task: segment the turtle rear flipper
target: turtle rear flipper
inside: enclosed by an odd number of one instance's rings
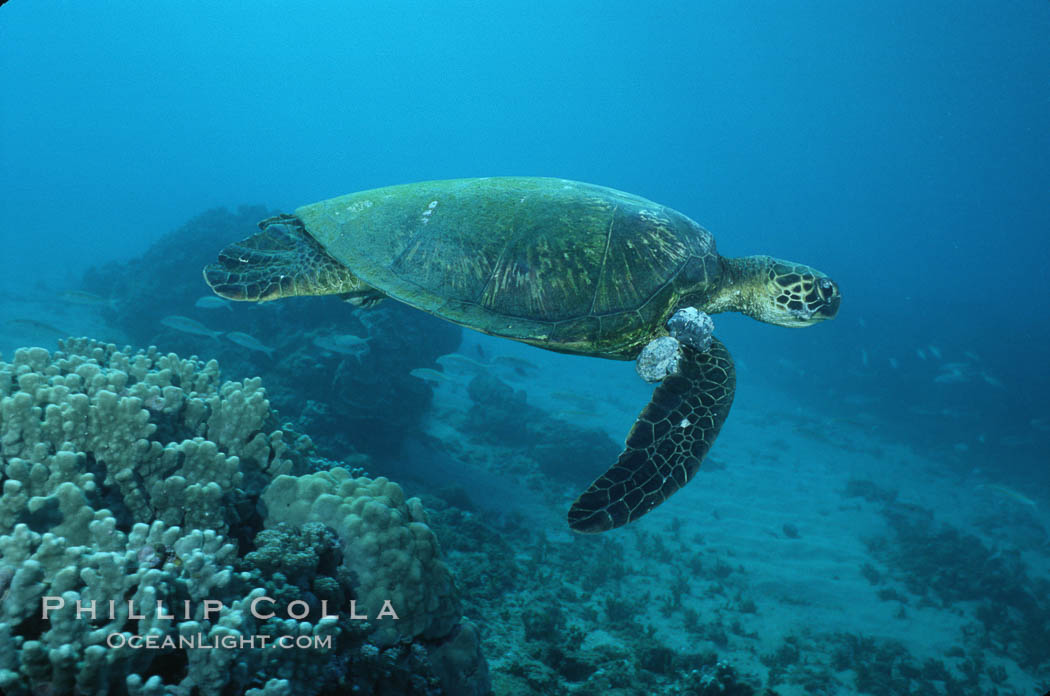
[[[707,352],[700,352],[684,345],[679,372],[666,378],[654,391],[651,401],[642,411],[627,437],[625,450],[609,470],[593,482],[571,507],[568,518],[571,529],[583,533],[598,533],[621,526],[637,519],[663,502],[692,478],[717,436],[730,410],[735,390],[735,370],[731,356],[723,344],[715,338]]]
[[[205,280],[215,293],[231,300],[263,302],[292,296],[337,294],[354,295],[375,295],[376,291],[356,277],[342,264],[334,259],[307,233],[300,220],[294,216],[282,215],[259,222],[260,232],[248,238],[225,247],[220,253],[217,263],[206,266],[203,271]]]

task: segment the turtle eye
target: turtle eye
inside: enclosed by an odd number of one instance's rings
[[[820,293],[825,299],[832,297],[836,294],[836,285],[834,281],[827,277],[823,277],[818,282]]]
[[[823,301],[823,306],[816,311],[825,318],[832,318],[837,314],[841,300],[841,298],[837,284],[829,278],[820,278],[818,284],[819,292]]]

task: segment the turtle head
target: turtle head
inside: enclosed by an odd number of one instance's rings
[[[822,272],[809,266],[768,256],[751,256],[740,258],[723,258],[724,271],[722,288],[712,300],[715,311],[739,311],[760,321],[786,327],[800,327],[807,326],[835,317],[840,306],[841,296],[838,284]]]

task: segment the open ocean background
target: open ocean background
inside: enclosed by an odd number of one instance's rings
[[[1050,530],[1050,288],[1050,3],[1044,2],[475,2],[83,2],[12,0],[0,8],[0,352],[7,359],[18,346],[56,344],[17,320],[31,319],[120,343],[113,319],[62,303],[62,293],[83,289],[86,270],[112,263],[133,264],[163,236],[207,209],[255,204],[280,211],[356,190],[418,180],[501,175],[558,176],[630,191],[678,209],[711,230],[723,255],[769,254],[810,264],[837,280],[844,296],[838,319],[799,332],[761,324],[738,315],[715,316],[716,331],[737,359],[739,388],[733,414],[714,453],[733,471],[733,454],[746,444],[798,489],[698,484],[643,520],[657,534],[674,514],[734,550],[775,543],[767,535],[733,536],[745,524],[709,528],[710,506],[724,503],[747,521],[750,509],[805,510],[820,490],[839,490],[847,473],[915,500],[966,530],[965,508],[1002,510],[1004,521]],[[543,409],[580,410],[548,398],[559,383],[586,397],[622,395],[623,412],[604,414],[597,424],[619,444],[648,393],[628,365],[570,358],[467,333],[460,351],[472,356],[506,353],[538,365],[532,380],[514,384]],[[1025,694],[1050,687],[1050,648],[1039,669],[1010,667],[1008,682]],[[1048,577],[1050,547],[1041,538],[1016,543],[1033,577]],[[923,623],[892,631],[868,616],[854,596],[858,633],[922,635]],[[435,391],[434,418],[464,395],[443,385]],[[801,523],[805,537],[839,543],[817,520]],[[887,453],[881,462],[828,443]],[[562,507],[553,506],[550,533],[556,539]],[[209,342],[178,351],[209,357]],[[805,620],[781,606],[784,625]],[[485,648],[495,673],[501,669],[496,649]],[[1009,529],[989,549],[1009,547]],[[214,252],[233,239],[215,238]]]

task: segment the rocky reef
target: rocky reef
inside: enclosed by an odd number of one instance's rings
[[[580,426],[552,416],[527,402],[526,392],[515,389],[492,374],[483,373],[474,377],[466,388],[472,404],[461,427],[464,434],[484,446],[509,448],[533,461],[537,472],[543,476],[563,480],[579,488],[586,486],[618,456],[623,449],[599,428]]]
[[[476,627],[461,619],[458,593],[421,503],[381,476],[373,479],[338,466],[317,472],[310,439],[279,424],[260,380],[224,381],[215,360],[206,363],[149,350],[135,352],[85,339],[65,341],[54,355],[41,348],[19,349],[10,363],[0,362],[0,448],[3,494],[0,507],[0,688],[6,694],[312,694],[359,693],[483,695],[490,691]]]

